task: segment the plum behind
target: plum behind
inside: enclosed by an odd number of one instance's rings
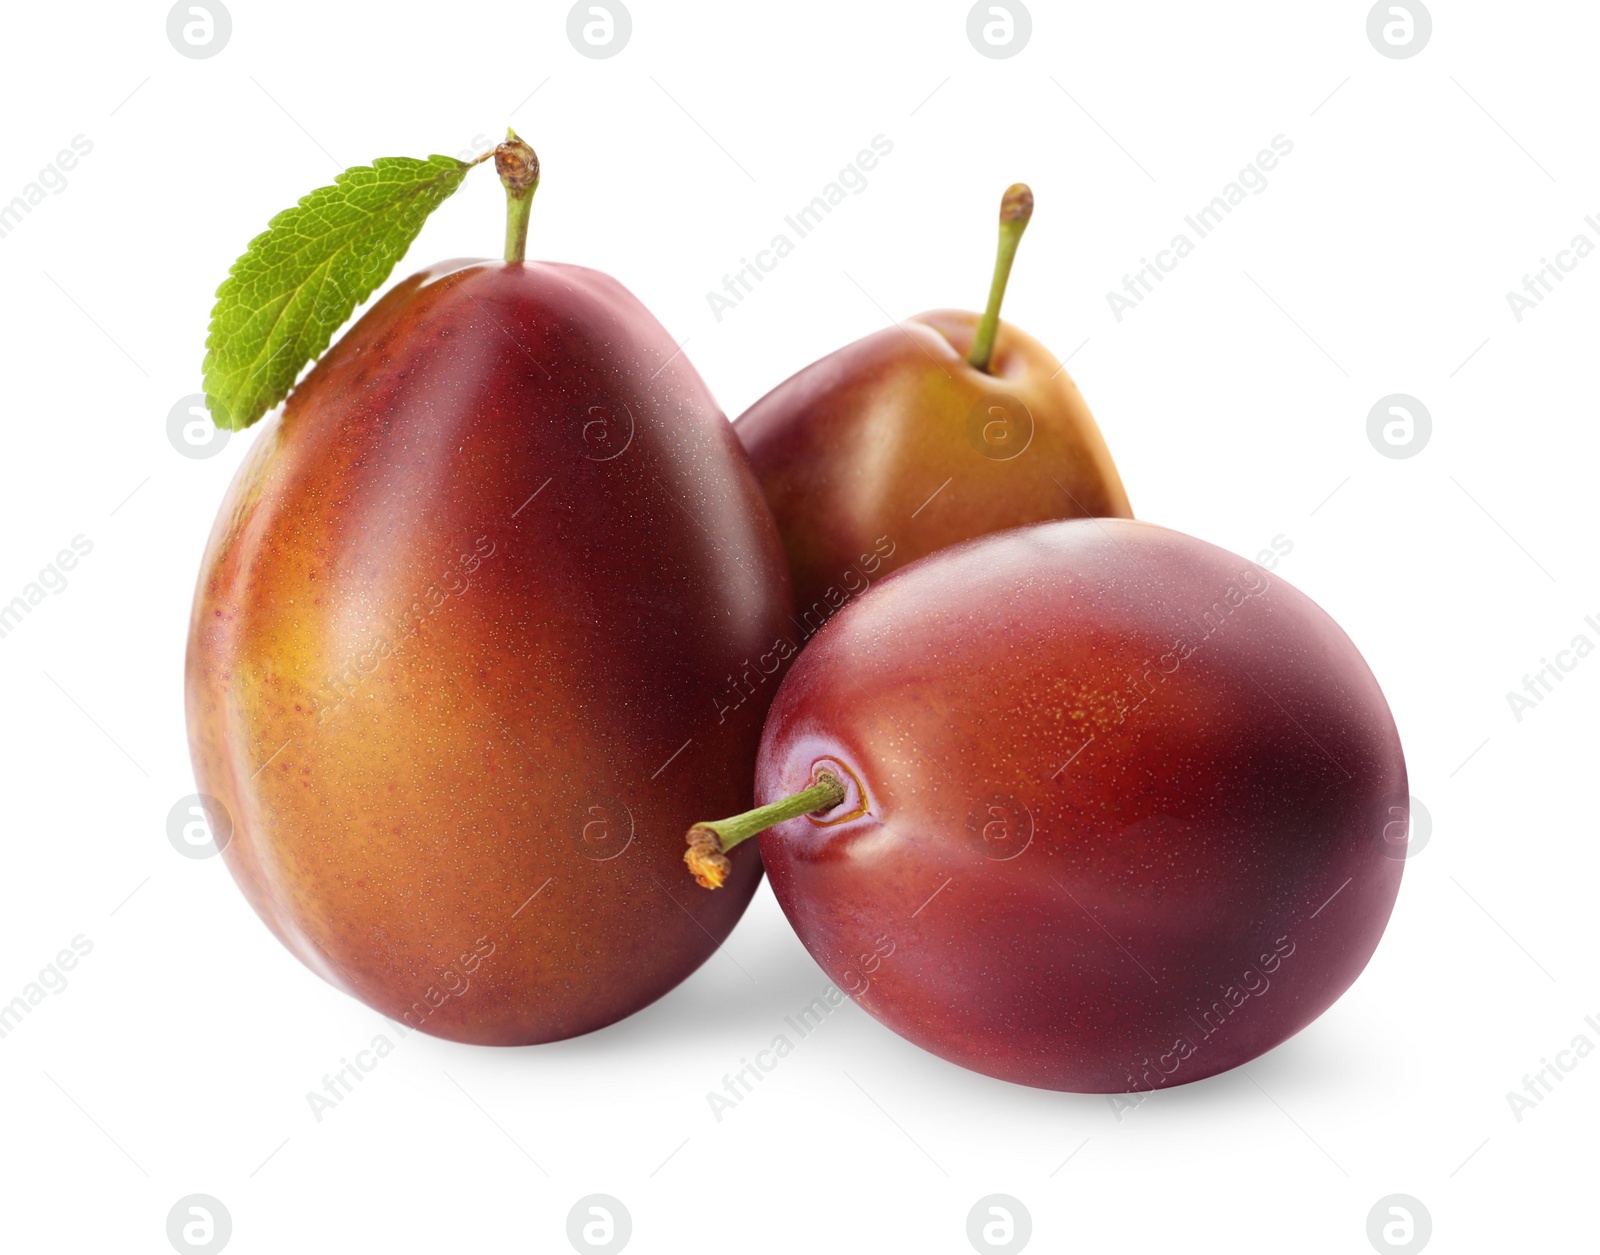
[[[1010,527],[1062,518],[1132,515],[1125,490],[1095,420],[1071,376],[1040,343],[1010,324],[1000,323],[988,374],[965,361],[979,319],[976,314],[944,309],[923,314],[854,342],[807,366],[754,403],[735,423],[777,519],[791,565],[797,612],[818,622],[863,584],[943,547]],[[993,424],[994,443],[980,437]],[[987,409],[1000,401],[1003,419]]]

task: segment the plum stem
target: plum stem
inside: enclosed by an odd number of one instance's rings
[[[741,842],[777,824],[803,815],[824,812],[838,806],[848,795],[845,786],[834,773],[822,769],[809,787],[787,797],[722,820],[698,823],[689,830],[686,839],[688,847],[683,859],[700,885],[710,889],[720,888],[732,868],[726,854]]]
[[[505,261],[510,262],[524,261],[532,202],[540,179],[540,165],[534,150],[509,127],[506,139],[493,150],[496,170],[507,192],[507,215],[505,245]]]
[[[1032,190],[1025,184],[1019,183],[1010,186],[1003,195],[999,215],[999,240],[987,306],[978,324],[968,357],[969,364],[981,372],[989,373],[989,366],[998,330],[1000,310],[1018,245],[1030,219],[1034,204]]]

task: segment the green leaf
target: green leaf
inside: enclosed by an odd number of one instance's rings
[[[216,294],[203,369],[206,401],[216,426],[238,430],[249,426],[286,397],[304,365],[320,356],[359,303],[384,281],[416,237],[427,217],[458,188],[471,164],[435,154],[427,159],[378,158],[371,167],[353,167],[274,217],[231,268]]]

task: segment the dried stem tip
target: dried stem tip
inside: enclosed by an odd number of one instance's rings
[[[703,825],[698,825],[689,831],[687,838],[688,847],[683,859],[699,885],[709,889],[721,888],[731,870],[731,863],[722,851],[720,838],[714,830]]]
[[[504,258],[509,263],[521,263],[524,259],[533,197],[539,183],[540,169],[537,156],[529,145],[508,128],[507,139],[494,149],[496,170],[506,190],[507,220]]]
[[[512,130],[508,128],[507,138],[494,149],[495,168],[510,196],[519,199],[537,188],[540,175],[539,161],[533,149]]]
[[[999,219],[1002,223],[1014,221],[1027,222],[1031,217],[1034,204],[1033,193],[1027,184],[1017,183],[1007,188],[1002,198]]]

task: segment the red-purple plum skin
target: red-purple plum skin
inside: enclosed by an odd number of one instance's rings
[[[845,771],[851,795],[829,813],[788,820],[760,836],[772,888],[803,943],[840,988],[895,1033],[960,1066],[1029,1087],[1116,1094],[1194,1081],[1250,1061],[1309,1025],[1351,985],[1373,954],[1394,906],[1403,868],[1408,779],[1398,733],[1380,688],[1355,646],[1324,611],[1280,578],[1219,548],[1146,523],[1108,518],[1028,526],[946,550],[902,570],[845,607],[799,656],[770,711],[757,769],[756,801],[763,805],[810,785],[820,765]]]
[[[780,538],[752,471],[724,416],[671,337],[625,288],[603,274],[566,264],[455,261],[401,281],[335,344],[260,432],[218,515],[195,594],[187,663],[187,715],[199,788],[225,806],[233,828],[223,856],[250,903],[289,949],[333,984],[410,1026],[458,1041],[518,1045],[569,1037],[610,1024],[659,998],[708,958],[742,915],[761,876],[755,849],[735,861],[730,894],[704,895],[681,881],[681,831],[707,807],[747,807],[763,711],[777,678],[754,700],[720,701],[734,675],[788,631],[789,584]]]

